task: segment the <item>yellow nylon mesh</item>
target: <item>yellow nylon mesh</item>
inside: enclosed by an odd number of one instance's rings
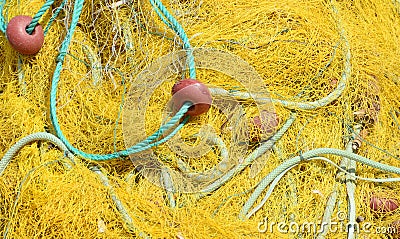
[[[400,5],[397,1],[377,0],[373,1],[337,1],[340,17],[350,45],[352,73],[344,92],[339,99],[323,108],[311,111],[299,111],[295,122],[278,142],[281,154],[272,153],[261,156],[266,163],[260,172],[251,179],[249,167],[218,190],[197,201],[189,194],[177,194],[177,204],[185,204],[182,208],[170,209],[163,189],[144,179],[123,181],[134,167],[130,160],[114,160],[100,163],[104,168],[116,193],[127,209],[136,227],[154,238],[295,238],[293,234],[278,233],[260,233],[258,226],[265,216],[271,221],[288,223],[293,214],[297,223],[320,221],[329,196],[335,187],[336,169],[325,163],[314,161],[292,169],[277,186],[264,207],[247,221],[240,221],[237,216],[243,205],[258,182],[284,160],[305,151],[322,147],[343,148],[350,136],[347,127],[361,122],[369,131],[358,153],[373,160],[400,167],[399,161],[386,153],[400,158],[400,68],[398,63],[400,35]],[[324,1],[219,1],[203,0],[183,1],[162,1],[182,25],[194,47],[215,48],[240,57],[253,67],[263,80],[272,98],[300,101],[314,101],[327,95],[335,88],[343,70],[343,46],[330,5]],[[120,110],[122,97],[129,97],[131,87],[137,85],[146,86],[146,80],[136,81],[143,70],[162,56],[183,49],[179,38],[161,22],[147,1],[117,2],[95,0],[86,2],[63,67],[58,92],[57,113],[62,130],[73,145],[86,152],[103,154],[124,149],[126,142]],[[128,230],[106,188],[94,173],[86,167],[90,162],[82,160],[70,171],[58,163],[42,165],[62,158],[62,153],[47,143],[34,143],[23,148],[12,160],[0,180],[0,230],[3,234],[7,228],[9,238],[130,238],[136,234]],[[1,130],[0,150],[4,153],[19,139],[31,133],[52,129],[49,117],[49,90],[57,53],[71,18],[73,4],[68,2],[64,11],[51,26],[41,50],[36,56],[20,56],[10,47],[4,35],[0,39],[0,70]],[[397,212],[377,215],[369,209],[369,197],[375,194],[400,200],[397,194],[398,183],[375,184],[358,180],[355,196],[358,214],[376,227],[388,225],[398,218]],[[145,110],[145,130],[148,136],[160,127],[173,83],[180,77],[175,76],[152,93],[149,105]],[[207,114],[192,120],[180,133],[183,138],[197,133],[202,125],[211,124],[219,134],[225,118],[213,107]],[[22,14],[33,16],[45,1],[6,1],[6,19]],[[197,74],[200,81],[228,89],[240,86],[238,82],[220,73],[199,69]],[[216,153],[210,152],[205,156],[189,160],[188,164],[196,170],[210,169],[221,160]],[[173,153],[166,144],[153,149],[158,158],[174,168],[179,155]],[[358,176],[380,178],[394,176],[357,163]],[[346,187],[339,183],[339,206],[335,210],[333,221],[338,211],[347,213]],[[288,117],[291,111],[276,103],[274,108],[280,119],[280,127]],[[251,104],[245,103],[246,115],[249,119],[257,113]],[[326,238],[344,238],[346,233],[329,233]],[[384,238],[384,234],[359,232],[372,238]],[[45,26],[51,16],[50,10],[40,22]],[[302,233],[303,238],[313,238],[314,233]],[[328,157],[338,164],[341,159],[335,156]],[[54,7],[60,6],[61,1],[55,1]]]

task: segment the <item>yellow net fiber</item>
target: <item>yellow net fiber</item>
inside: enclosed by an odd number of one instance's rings
[[[324,161],[307,161],[289,171],[276,186],[265,205],[250,218],[243,221],[237,216],[260,180],[286,160],[316,148],[345,149],[355,126],[361,125],[364,137],[357,154],[385,164],[400,167],[400,68],[398,58],[400,54],[400,3],[396,0],[362,0],[333,2],[338,11],[336,16],[329,1],[252,1],[172,0],[162,2],[185,30],[193,47],[218,50],[243,59],[261,78],[269,98],[301,102],[315,101],[326,96],[336,88],[344,70],[345,55],[342,51],[346,46],[339,32],[345,31],[351,54],[351,72],[344,91],[338,99],[323,107],[313,110],[294,109],[297,114],[296,120],[276,143],[273,151],[263,154],[256,164],[235,175],[219,189],[199,199],[196,193],[177,193],[173,195],[178,207],[170,207],[166,191],[134,170],[139,161],[118,159],[101,162],[79,159],[70,170],[61,163],[67,161],[62,152],[48,142],[37,142],[27,145],[17,153],[0,178],[0,233],[8,238],[133,238],[147,235],[153,238],[313,238],[322,235],[310,230],[292,232],[278,231],[277,223],[321,223],[329,197],[337,193],[337,203],[331,221],[346,224],[349,209],[345,183],[337,179],[337,169]],[[144,139],[128,138],[125,125],[133,122],[128,122],[123,107],[137,92],[133,90],[151,87],[141,76],[144,70],[166,55],[181,51],[183,46],[178,36],[163,23],[148,1],[85,1],[61,74],[57,97],[57,115],[63,132],[72,145],[85,152],[104,154],[125,149],[128,143]],[[42,49],[34,56],[19,55],[9,44],[4,34],[0,38],[0,121],[0,152],[4,153],[21,138],[35,132],[53,131],[49,116],[49,93],[58,51],[70,25],[74,1],[67,1],[62,11],[49,28]],[[361,226],[369,223],[371,227],[358,233],[359,238],[387,238],[396,235],[381,231],[399,218],[399,209],[386,213],[377,213],[370,209],[370,197],[374,195],[400,201],[398,182],[374,183],[357,179],[355,191],[356,214]],[[178,133],[193,154],[201,142],[198,136],[201,127],[209,124],[230,148],[229,138],[240,129],[224,125],[228,118],[213,106],[206,114],[191,119]],[[183,75],[173,74],[149,94],[149,103],[141,112],[145,127],[132,129],[147,135],[154,133],[165,120],[165,109],[171,98],[171,88]],[[173,143],[164,143],[152,149],[155,158],[176,171],[180,159],[196,172],[211,169],[222,160],[220,149],[216,147],[199,157],[185,157],[173,150]],[[232,90],[244,90],[243,84],[227,74],[207,69],[197,69],[197,79],[210,87]],[[46,1],[7,0],[3,11],[6,21],[17,15],[33,16]],[[399,176],[357,163],[356,174],[361,177],[386,178]],[[247,125],[259,112],[253,101],[241,100]],[[274,101],[273,108],[280,120],[278,128],[283,127],[292,110]],[[44,27],[62,1],[56,0],[40,22]],[[327,231],[325,238],[346,238],[346,230]],[[116,195],[132,219],[128,224],[115,202]],[[90,169],[97,165],[108,178],[108,186]],[[249,154],[257,147],[257,143],[245,142],[241,147]],[[327,154],[329,159],[340,165],[342,157]],[[253,137],[254,131],[237,133],[241,137]],[[274,230],[264,230],[266,218],[270,226],[275,221]],[[236,163],[242,151],[234,153]]]

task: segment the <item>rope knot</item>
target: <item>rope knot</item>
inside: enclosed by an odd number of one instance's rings
[[[304,161],[305,159],[303,156],[302,151],[301,149],[299,152],[300,161]]]
[[[63,62],[64,59],[67,53],[68,52],[63,51],[59,51],[61,52],[59,53],[56,59],[56,63]]]

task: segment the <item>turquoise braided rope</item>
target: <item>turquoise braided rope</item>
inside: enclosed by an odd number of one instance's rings
[[[183,120],[173,132],[162,140],[152,143],[151,142],[157,139],[165,132],[177,123],[185,114],[191,105],[191,103],[185,103],[174,117],[156,132],[145,140],[125,150],[104,155],[98,154],[92,154],[86,153],[78,149],[71,145],[64,135],[59,124],[56,112],[56,103],[57,89],[63,62],[76,27],[83,7],[84,0],[76,0],[74,6],[71,23],[67,34],[61,45],[59,54],[57,58],[57,64],[53,76],[50,94],[50,117],[56,134],[71,152],[85,158],[98,161],[107,160],[123,157],[148,149],[164,142],[174,135],[188,121],[188,116]]]
[[[162,21],[171,29],[175,31],[174,27],[170,24],[170,23],[164,16],[162,12],[160,12],[160,9],[155,5],[153,1],[150,1],[155,11]]]
[[[168,130],[178,122],[183,116],[187,111],[191,104],[185,104],[181,109],[168,123],[164,125],[157,131],[146,139],[131,147],[125,150],[120,151],[109,154],[103,154],[105,155],[97,154],[92,154],[86,153],[76,148],[70,144],[63,134],[59,126],[55,127],[55,123],[53,121],[53,125],[59,138],[67,147],[71,152],[82,157],[89,159],[98,161],[107,160],[124,157],[146,150],[150,148],[161,144],[165,142],[175,135],[184,125],[188,121],[189,117],[185,117],[183,121],[168,135],[164,138],[156,142],[152,143],[151,142],[159,138],[164,132]],[[53,117],[52,119],[56,120],[58,119]]]
[[[7,25],[5,20],[4,18],[3,9],[4,11],[4,6],[6,2],[5,0],[0,0],[0,32],[1,30],[4,34],[6,33],[6,29]]]
[[[72,14],[72,18],[69,31],[68,31],[64,40],[61,45],[59,52],[60,52],[56,60],[57,63],[54,75],[53,74],[53,79],[52,83],[56,83],[58,84],[58,79],[57,80],[56,82],[54,82],[54,78],[58,78],[59,76],[62,68],[62,64],[64,60],[66,54],[76,27],[79,20],[81,14],[84,1],[85,0],[76,0],[74,4],[74,9]]]
[[[32,19],[31,23],[27,26],[26,30],[28,34],[32,34],[32,33],[37,25],[38,25],[40,19],[49,8],[54,2],[54,0],[48,0],[39,10],[34,16]]]
[[[193,55],[193,50],[191,46],[188,38],[183,28],[179,23],[168,11],[165,7],[160,0],[150,0],[150,2],[153,7],[160,18],[167,26],[177,33],[177,34],[181,39],[183,43],[185,51],[186,49],[187,51],[190,78],[195,79],[196,79],[195,63]]]
[[[27,27],[26,30],[28,34],[32,34],[33,31],[37,25],[40,19],[44,14],[50,7],[54,2],[54,0],[48,0],[39,10],[34,16],[31,22]],[[5,0],[0,0],[0,31],[1,31],[5,34],[6,32],[7,24],[4,18],[3,9],[4,11],[4,6],[6,2]],[[58,15],[60,11],[63,7],[65,4],[67,0],[64,0],[56,11],[51,18],[44,32],[44,34],[46,34],[51,24]]]
[[[250,209],[260,195],[264,190],[274,179],[288,168],[292,167],[294,165],[298,164],[303,161],[307,160],[320,155],[324,155],[328,154],[335,155],[348,158],[375,168],[381,170],[386,171],[391,173],[400,174],[400,168],[392,166],[377,162],[353,153],[351,153],[345,150],[341,150],[332,148],[321,148],[317,149],[311,150],[300,155],[290,159],[281,164],[265,177],[262,179],[253,193],[243,207],[239,214],[239,218],[243,220]]]

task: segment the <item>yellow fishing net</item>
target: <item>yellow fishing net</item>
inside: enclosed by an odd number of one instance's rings
[[[372,182],[363,180],[343,179],[337,168],[323,160],[305,161],[294,167],[282,177],[263,206],[248,218],[238,218],[242,208],[262,179],[286,160],[317,148],[332,148],[345,150],[348,143],[359,156],[400,168],[400,68],[398,58],[400,54],[400,1],[394,0],[320,1],[172,0],[162,2],[184,29],[194,50],[197,79],[209,87],[213,95],[213,105],[207,113],[190,119],[174,137],[162,144],[124,159],[117,159],[97,162],[77,157],[72,167],[66,167],[67,160],[63,152],[50,143],[39,141],[27,145],[18,152],[0,177],[0,232],[6,238],[193,238],[346,238],[349,210],[355,210],[358,229],[355,234],[360,238],[386,238],[400,236],[390,231],[400,209],[389,212],[377,212],[370,208],[370,199],[374,196],[390,200],[391,205],[400,203],[398,182]],[[171,89],[187,70],[187,55],[177,34],[168,28],[148,1],[94,1],[85,1],[62,68],[57,95],[57,116],[63,132],[72,145],[85,152],[105,154],[128,148],[157,131],[170,115]],[[19,55],[9,44],[4,34],[0,38],[0,121],[0,151],[2,155],[21,138],[35,132],[54,132],[50,119],[49,104],[51,80],[56,66],[56,59],[72,18],[74,1],[56,0],[39,21],[45,27],[59,7],[65,4],[48,29],[42,49],[34,56]],[[212,173],[227,174],[287,123],[294,111],[297,117],[274,146],[216,190],[199,193],[213,183]],[[17,15],[34,16],[46,1],[3,1],[3,14],[6,21]],[[314,102],[327,97],[342,85],[343,76],[347,81],[344,90],[337,99],[321,107],[305,109],[284,102]],[[368,178],[391,178],[399,176],[357,162],[355,171],[357,176]],[[262,134],[252,122],[263,112],[270,112],[276,120],[271,132]],[[323,231],[320,226],[334,197],[331,220],[336,227]],[[349,207],[348,188],[355,187],[354,197],[355,207]],[[343,161],[341,156],[323,155],[338,165]],[[171,180],[175,189],[168,191],[165,180]],[[248,98],[237,95],[251,93]],[[225,158],[224,146],[230,156]],[[213,140],[217,134],[221,141]]]

